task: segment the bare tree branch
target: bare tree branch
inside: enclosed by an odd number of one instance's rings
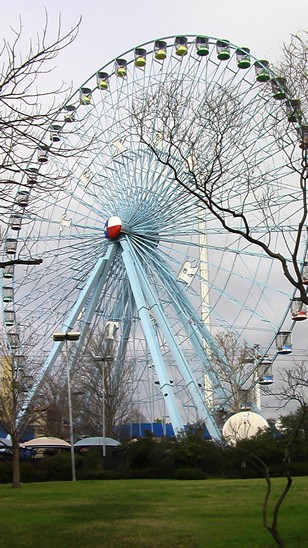
[[[266,90],[251,100],[251,105],[238,98],[238,87],[203,84],[201,96],[192,96],[190,87],[187,94],[184,80],[171,79],[166,83],[159,83],[146,94],[134,98],[131,115],[132,124],[141,143],[152,152],[156,159],[171,170],[175,181],[189,194],[196,196],[204,207],[205,217],[216,218],[225,231],[240,237],[255,249],[259,249],[279,264],[286,279],[299,292],[302,302],[308,304],[306,287],[302,280],[302,243],[306,236],[307,210],[307,148],[302,138],[302,151],[298,147],[301,136],[297,133],[285,114],[275,111],[262,118],[259,108],[267,108]],[[295,190],[297,215],[294,219],[294,227],[290,236],[289,219],[284,228],[277,214],[277,192],[276,185],[279,173],[268,169],[273,147],[278,163],[284,162],[286,167],[281,176],[286,177],[295,172],[298,176],[298,186]],[[279,248],[272,236],[273,230],[281,235]],[[287,106],[292,96],[287,84]],[[263,149],[257,143],[268,140],[268,144]],[[258,131],[253,127],[255,115]],[[262,235],[256,228],[263,226]],[[240,194],[241,200],[236,199]]]

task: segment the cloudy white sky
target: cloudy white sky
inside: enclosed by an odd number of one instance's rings
[[[283,42],[288,41],[291,33],[295,33],[304,27],[308,20],[308,0],[135,0],[13,0],[9,2],[1,0],[1,15],[0,28],[2,37],[9,39],[12,35],[10,26],[16,28],[20,14],[24,28],[24,35],[34,36],[42,27],[44,19],[44,7],[48,11],[50,31],[56,30],[58,17],[61,12],[64,29],[70,29],[82,15],[82,22],[79,34],[73,45],[58,59],[58,69],[53,76],[72,83],[75,89],[99,68],[125,51],[152,39],[179,34],[204,34],[215,37],[228,39],[236,45],[250,47],[254,56],[275,62],[279,56]]]

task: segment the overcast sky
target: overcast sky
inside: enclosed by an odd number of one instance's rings
[[[50,32],[56,31],[58,15],[62,14],[63,27],[67,30],[82,16],[82,22],[79,34],[73,45],[61,55],[54,77],[73,83],[73,87],[77,88],[102,66],[129,49],[153,39],[179,34],[203,34],[215,37],[228,39],[236,45],[250,47],[252,54],[256,57],[274,62],[279,56],[283,42],[288,41],[291,33],[297,33],[308,22],[308,0],[73,0],[1,0],[1,16],[0,27],[2,37],[9,39],[13,36],[9,27],[17,28],[19,14],[24,27],[24,34],[35,38],[35,34],[42,28],[44,19],[44,7],[48,10]]]

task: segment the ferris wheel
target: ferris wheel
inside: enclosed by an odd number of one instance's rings
[[[12,354],[20,347],[19,328],[32,326],[32,359],[44,359],[40,374],[28,396],[29,404],[47,371],[54,366],[59,356],[61,343],[53,343],[53,332],[77,329],[84,337],[102,325],[106,331],[106,340],[114,341],[112,358],[115,376],[127,360],[133,360],[136,403],[148,420],[154,420],[162,405],[165,418],[178,430],[188,423],[204,420],[211,436],[218,440],[221,434],[215,419],[216,410],[228,407],[228,396],[212,362],[213,355],[226,360],[214,337],[218,331],[232,331],[252,346],[258,342],[264,356],[270,353],[277,335],[284,327],[294,291],[282,281],[276,262],[261,249],[225,229],[200,199],[200,193],[189,191],[195,188],[192,173],[205,177],[211,170],[220,182],[214,189],[223,208],[227,201],[239,213],[246,207],[251,229],[261,240],[274,242],[276,250],[285,251],[294,237],[300,192],[279,143],[281,133],[287,131],[291,142],[296,143],[299,118],[296,105],[287,99],[282,79],[274,78],[266,61],[253,58],[248,49],[211,37],[189,35],[165,38],[147,43],[128,51],[101,68],[80,87],[46,133],[46,141],[31,164],[16,196],[15,211],[5,239],[5,251],[10,257],[24,249],[32,258],[42,259],[42,264],[9,266],[3,271],[4,321]],[[58,173],[63,183],[42,196],[35,190],[36,177],[51,177]],[[60,152],[48,162],[49,143]],[[270,199],[273,203],[265,225],[263,216]],[[306,242],[301,242],[303,264],[306,252]],[[77,148],[85,150],[81,156],[72,152]]]

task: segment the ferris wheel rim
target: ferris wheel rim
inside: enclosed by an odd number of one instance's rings
[[[88,84],[95,77],[97,73],[94,73],[85,83],[81,85],[81,89],[82,88]],[[136,48],[133,48],[120,55],[120,57],[133,53],[134,52]],[[72,98],[77,97],[79,92],[80,88],[77,89],[68,101],[67,105],[68,105]],[[100,69],[98,70],[102,70],[105,68],[109,66],[116,61],[119,57],[116,57],[116,58],[107,64],[105,65]],[[160,39],[165,41],[169,40],[174,39],[177,37],[175,36],[170,36],[172,37],[167,37]],[[145,46],[151,44],[153,44],[153,41],[149,41],[144,44],[140,45],[139,47]],[[216,45],[218,39],[213,39],[215,38],[207,37],[214,41],[213,42],[212,46]],[[238,49],[235,45],[228,42],[229,46],[235,50]],[[285,317],[280,324],[280,330],[285,320]],[[271,347],[274,339],[272,339],[268,347],[269,348]],[[185,35],[187,36],[196,38],[196,35]],[[170,48],[174,46],[173,42],[172,44],[167,44]],[[50,238],[51,243],[52,241],[53,235],[51,233]],[[250,53],[252,60],[253,58],[256,62],[257,61],[256,57],[255,59]],[[73,209],[74,201],[72,197],[72,200],[72,206],[71,206]],[[90,233],[88,236],[89,240],[92,237]],[[142,154],[142,150],[138,150],[138,153]],[[129,62],[129,63],[133,63],[133,59],[132,58]],[[46,279],[48,279],[48,274],[46,274]],[[182,238],[184,233],[184,231],[181,235]],[[85,108],[83,104],[81,108]],[[69,207],[65,211],[69,211]],[[95,90],[97,89],[97,85],[94,89]],[[48,206],[48,204],[46,204],[46,209]],[[168,242],[166,239],[166,246]],[[84,236],[82,238],[86,239]],[[47,242],[47,237],[45,239]],[[59,248],[57,250],[59,253]],[[42,214],[43,218],[44,214]],[[79,228],[81,229],[81,225]],[[293,296],[295,293],[294,291]],[[53,268],[55,268],[54,265]],[[273,73],[272,74],[274,77]],[[248,309],[249,311],[249,306]]]

